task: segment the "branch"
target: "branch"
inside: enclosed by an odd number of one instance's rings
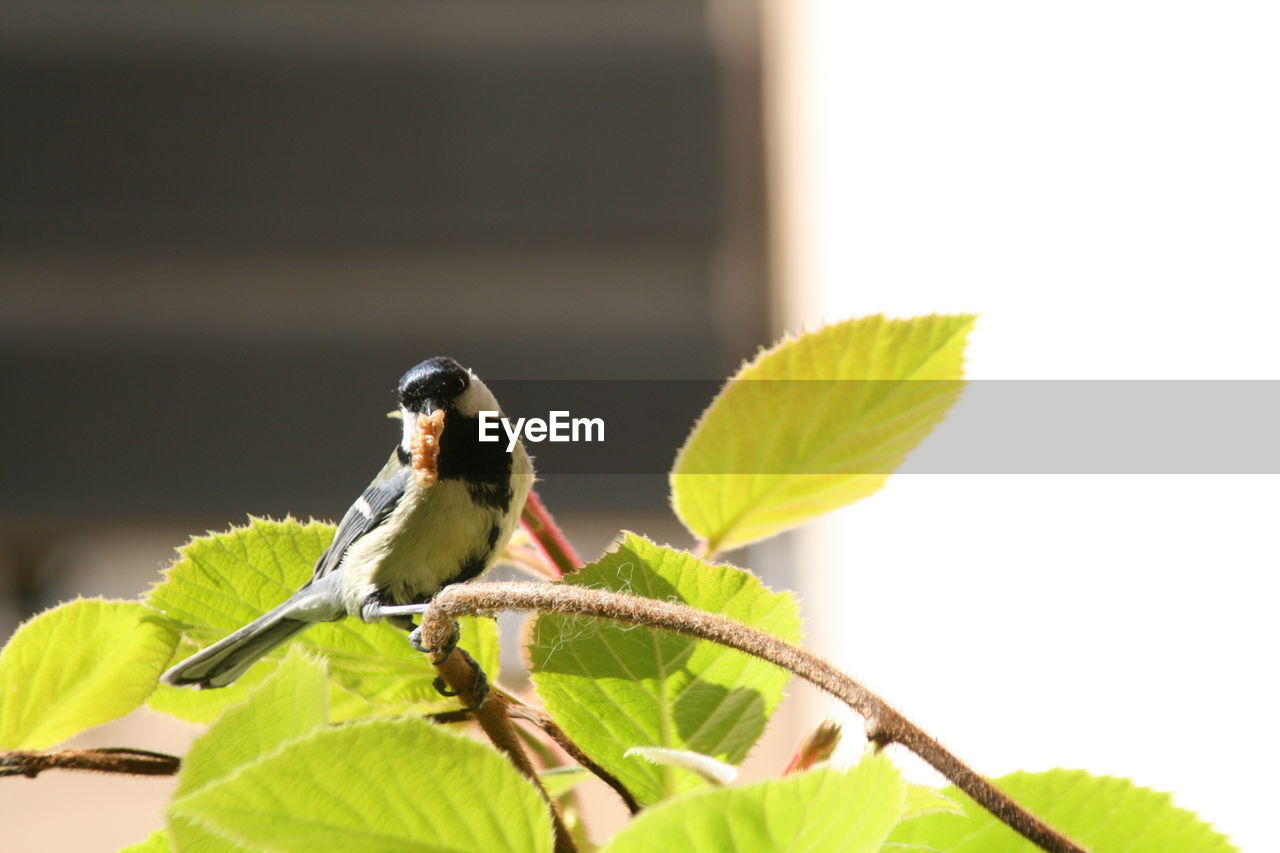
[[[548,562],[558,570],[559,576],[575,573],[582,567],[583,562],[556,523],[535,490],[530,490],[520,520],[524,528]]]
[[[1027,811],[876,695],[817,654],[725,617],[671,602],[568,585],[511,582],[455,584],[438,593],[422,615],[421,643],[428,648],[446,649],[454,630],[454,619],[459,615],[505,610],[554,612],[585,615],[662,629],[722,644],[768,661],[799,676],[844,702],[864,719],[867,738],[879,747],[898,742],[915,753],[1002,822],[1049,853],[1084,853],[1083,849]]]
[[[96,749],[69,749],[46,751],[8,750],[0,751],[0,776],[20,775],[35,778],[42,772],[52,769],[69,769],[135,775],[175,775],[180,768],[181,758],[172,755],[133,748],[100,748]]]
[[[577,848],[556,805],[548,795],[535,768],[520,743],[517,732],[508,714],[508,704],[497,691],[490,691],[473,713],[473,717],[496,748],[505,753],[519,772],[526,776],[547,802],[551,815],[556,840],[555,853],[577,853]],[[443,661],[435,664],[440,676],[466,706],[476,705],[475,687],[482,683],[483,675],[470,659],[454,648]],[[453,619],[447,619],[447,628],[456,639],[457,626]],[[444,647],[457,640],[449,639]]]

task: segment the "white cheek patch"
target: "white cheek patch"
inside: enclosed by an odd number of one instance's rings
[[[416,415],[407,409],[402,407],[401,409],[402,431],[402,439],[401,446],[405,453],[411,452],[413,434],[415,430],[417,421]]]
[[[466,391],[456,400],[455,405],[459,413],[467,417],[477,417],[480,411],[495,411],[499,409],[496,400],[485,384],[472,374],[470,383]]]

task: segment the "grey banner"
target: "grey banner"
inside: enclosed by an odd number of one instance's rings
[[[890,454],[878,453],[859,460],[857,448],[890,441],[895,424],[932,409],[944,411],[947,400],[956,399],[954,406],[897,471],[914,474],[1280,474],[1280,381],[1116,381],[850,381],[758,382],[748,391],[751,405],[739,426],[752,440],[792,442],[803,449],[804,473],[887,473],[895,469]],[[721,387],[720,381],[492,381],[508,417],[551,420],[550,412],[566,412],[560,420],[587,419],[603,421],[603,441],[587,441],[584,423],[576,441],[525,441],[542,474],[662,474],[668,471],[693,422]],[[701,464],[696,473],[763,474],[793,472],[791,465],[766,465],[750,454]],[[911,401],[911,411],[901,415],[903,399]],[[799,411],[799,420],[781,415]]]

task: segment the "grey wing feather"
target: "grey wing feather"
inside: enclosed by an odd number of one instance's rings
[[[336,569],[347,549],[364,534],[377,527],[395,509],[403,495],[411,473],[409,469],[400,463],[394,452],[387,464],[375,479],[364,491],[361,496],[348,510],[340,522],[333,541],[317,562],[313,578],[317,580]]]
[[[263,656],[315,622],[335,620],[345,615],[340,598],[340,576],[333,575],[327,580],[308,583],[287,600],[228,636],[179,663],[162,675],[161,681],[172,686],[193,685],[204,688],[224,686],[236,680]]]

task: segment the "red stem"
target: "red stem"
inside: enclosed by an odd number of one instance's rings
[[[521,524],[551,567],[555,569],[557,578],[577,572],[583,565],[583,561],[568,541],[550,513],[540,499],[535,489],[531,490],[524,506],[521,518]]]

